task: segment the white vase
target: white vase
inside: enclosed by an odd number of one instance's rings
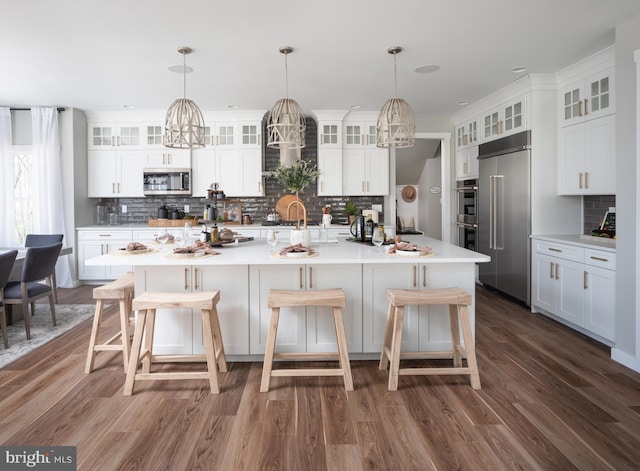
[[[306,247],[309,247],[311,243],[311,234],[309,229],[301,229],[297,230],[295,229],[290,231],[290,241],[291,245],[295,245],[299,243]]]

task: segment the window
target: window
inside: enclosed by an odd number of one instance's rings
[[[15,179],[14,184],[15,206],[15,234],[16,240],[21,246],[26,238],[26,234],[33,232],[33,208],[34,194],[30,183],[33,177],[32,164],[32,152],[30,146],[14,146],[14,173]]]

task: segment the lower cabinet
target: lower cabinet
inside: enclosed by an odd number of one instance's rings
[[[347,304],[343,311],[343,315],[348,349],[350,353],[362,352],[362,265],[329,265],[298,264],[294,265],[257,265],[249,267],[250,287],[250,354],[264,354],[271,312],[267,305],[267,297],[270,289],[304,290],[330,289],[340,287],[345,290]],[[337,351],[333,318],[329,307],[301,307],[299,308],[282,308],[280,314],[276,350],[280,352],[318,352]]]
[[[475,267],[471,265],[464,271],[458,266],[446,265],[429,265],[417,263],[411,265],[365,264],[363,268],[363,351],[366,353],[381,352],[388,311],[387,288],[406,289],[417,289],[458,287],[475,294]],[[436,306],[412,306],[405,308],[402,351],[435,351],[451,349],[451,339],[447,306],[438,305]],[[474,309],[472,305],[469,310],[471,318],[471,325],[474,326]]]
[[[132,234],[130,230],[115,230],[110,229],[102,231],[77,231],[78,248],[77,246],[78,276],[79,280],[113,280],[118,278],[127,272],[132,270],[132,266],[89,266],[85,265],[85,260],[111,252],[126,246],[131,241]]]
[[[606,251],[589,249],[572,245],[543,241],[534,239],[532,262],[532,311],[539,310],[567,323],[581,332],[601,340],[613,341],[615,337],[615,253]]]
[[[186,292],[220,290],[220,300],[217,306],[224,346],[227,354],[249,354],[248,297],[248,266],[150,266],[135,268],[135,289],[137,294],[145,291]],[[202,330],[201,314],[199,310],[174,308],[159,310],[154,335],[154,354],[199,354],[205,352]]]

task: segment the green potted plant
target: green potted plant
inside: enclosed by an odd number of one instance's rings
[[[350,200],[346,202],[344,211],[348,216],[349,224],[353,223],[355,219],[355,217],[360,211],[356,204],[352,201]]]
[[[320,173],[316,166],[307,160],[300,159],[289,165],[285,165],[281,164],[272,171],[271,175],[290,192],[296,194],[296,200],[292,204],[296,204],[296,230],[291,232],[291,244],[301,242],[308,247],[310,241],[310,234],[307,228],[307,221],[306,208],[299,198],[299,194],[309,186],[316,181]],[[300,230],[300,209],[302,209],[302,216],[304,224],[304,229]]]

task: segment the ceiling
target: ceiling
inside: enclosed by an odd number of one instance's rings
[[[408,101],[416,112],[447,118],[460,109],[459,101],[473,102],[520,77],[511,72],[512,67],[526,65],[529,73],[552,73],[614,42],[614,28],[640,12],[639,0],[459,0],[452,2],[429,0],[321,0],[313,3],[301,0],[193,0],[186,2],[159,0],[110,0],[103,2],[80,0],[2,0],[3,25],[0,31],[0,105],[14,107],[63,106],[89,110],[122,110],[125,104],[140,110],[163,110],[182,95],[182,74],[171,73],[167,67],[183,63],[177,47],[189,45],[193,50],[186,63],[195,70],[187,76],[187,95],[204,110],[227,110],[229,105],[245,109],[268,109],[285,94],[284,56],[277,51],[284,45],[293,46],[294,52],[288,57],[289,93],[309,115],[313,109],[346,109],[359,104],[362,110],[377,110],[393,93],[393,58],[386,50],[399,44],[404,50],[398,57],[398,95]],[[413,69],[429,63],[441,66],[437,73],[417,74]]]

